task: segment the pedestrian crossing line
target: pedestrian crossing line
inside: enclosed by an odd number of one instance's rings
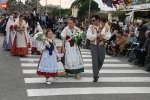
[[[100,77],[98,81],[99,82],[150,82],[150,78],[148,77]],[[72,78],[64,78],[62,77],[57,79],[51,78],[50,77],[50,81],[53,82],[57,83],[72,82],[92,82],[92,79],[94,78],[90,77],[83,77],[79,80],[77,80],[71,77]],[[45,78],[24,78],[25,83],[45,83]]]
[[[105,59],[104,62],[122,62],[120,60],[114,59]],[[92,62],[92,59],[88,58],[90,59],[83,59],[83,62]]]
[[[126,64],[103,64],[102,68],[103,67],[111,67],[111,68],[115,67],[116,68],[117,67],[124,68],[128,67],[126,68],[130,67],[134,67],[132,65]],[[21,66],[24,67],[37,67],[38,65],[38,63],[21,63]],[[84,64],[85,68],[88,67],[92,67],[92,64]]]
[[[31,54],[27,55],[27,57],[40,57],[40,55],[36,55]],[[91,55],[87,55],[83,54],[82,57],[83,58],[91,58],[92,56]],[[113,57],[107,55],[104,57],[108,58],[112,58]]]
[[[90,54],[91,56],[91,52],[83,52],[82,50],[81,54],[86,54],[86,55]]]
[[[39,89],[27,89],[27,93],[29,97],[36,96],[49,96],[64,95],[77,95],[92,94],[143,94],[150,93],[150,87],[86,87],[82,88],[55,88]]]
[[[30,62],[39,61],[39,58],[20,58],[20,61],[29,61]],[[114,59],[105,59],[104,62],[122,62],[120,60]],[[88,58],[87,59],[83,59],[83,62],[92,62],[92,59]]]
[[[110,73],[108,74],[113,73],[150,73],[148,72],[147,72],[143,70],[115,70],[117,69],[111,70],[113,69],[109,70],[103,70],[103,69],[99,72],[102,73]],[[36,70],[26,69],[27,70],[23,70],[23,74],[36,74]],[[84,73],[93,73],[93,71],[91,70],[84,70]]]

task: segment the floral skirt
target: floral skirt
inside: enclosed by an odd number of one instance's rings
[[[49,51],[45,50],[42,54],[40,59],[39,62],[37,70],[37,74],[40,75],[46,76],[49,77],[53,77],[58,76],[58,66],[55,52],[53,51],[52,55],[49,55]]]

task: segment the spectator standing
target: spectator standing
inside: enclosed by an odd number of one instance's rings
[[[140,44],[139,47],[140,49],[143,45],[146,39],[145,34],[145,33],[148,29],[148,28],[145,24],[147,23],[145,19],[143,19],[137,30],[138,32],[139,30],[139,40]]]

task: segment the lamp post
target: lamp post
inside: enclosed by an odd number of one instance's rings
[[[90,14],[91,4],[91,0],[89,0],[89,13],[88,18],[90,21]]]
[[[46,1],[46,14],[47,12],[47,0]]]
[[[37,13],[39,13],[39,0],[37,0]]]
[[[60,5],[59,12],[59,16],[61,13],[61,0],[60,1]]]

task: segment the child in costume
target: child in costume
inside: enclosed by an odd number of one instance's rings
[[[38,65],[37,72],[38,75],[44,75],[46,78],[46,82],[47,84],[51,84],[50,79],[49,81],[49,77],[57,77],[58,75],[58,64],[57,62],[58,54],[55,44],[54,40],[51,38],[53,38],[53,34],[52,31],[47,31],[45,35],[47,40],[46,41],[49,42],[50,46],[51,47],[46,46],[46,42],[44,41],[43,42],[43,51]]]
[[[58,66],[58,72],[59,70],[58,74],[61,75],[65,75],[65,72],[63,64],[61,61],[61,59],[64,55],[64,54],[60,52],[62,51],[60,46],[57,46],[57,49],[59,57],[57,58]]]

